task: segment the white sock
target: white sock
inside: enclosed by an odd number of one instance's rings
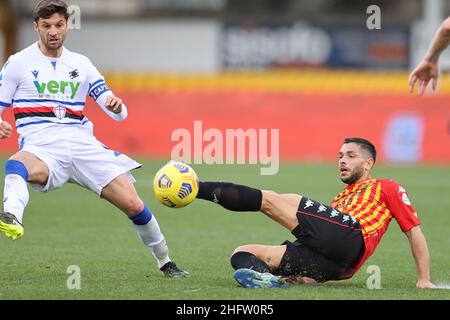
[[[169,255],[169,250],[164,237],[161,232],[157,221],[155,216],[153,215],[150,221],[145,225],[138,225],[134,224],[134,226],[140,239],[142,240],[145,245],[149,247],[153,255],[157,259],[158,268],[160,268],[170,261]]]
[[[4,212],[10,213],[14,215],[20,223],[22,223],[24,210],[28,203],[29,197],[28,189],[27,188],[27,184],[21,176],[16,174],[8,174],[5,178],[4,192],[3,201]]]

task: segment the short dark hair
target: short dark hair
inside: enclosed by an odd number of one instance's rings
[[[67,4],[61,0],[40,0],[36,6],[33,12],[33,18],[36,23],[41,19],[46,19],[50,18],[53,14],[57,13],[63,16],[67,20],[69,19],[70,15]]]
[[[377,154],[375,146],[369,140],[361,138],[355,137],[353,138],[345,138],[344,140],[344,144],[350,143],[354,143],[358,145],[359,145],[359,147],[368,152],[372,157],[375,163],[376,161],[376,154]]]

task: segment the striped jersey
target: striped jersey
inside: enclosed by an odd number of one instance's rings
[[[12,106],[16,122],[16,128],[21,140],[29,136],[41,133],[45,130],[57,127],[66,126],[67,128],[75,126],[88,130],[92,134],[92,125],[83,114],[87,96],[91,96],[96,100],[106,92],[110,91],[105,82],[104,78],[87,57],[70,51],[63,47],[62,53],[59,58],[51,58],[44,55],[39,48],[37,42],[10,57],[3,67],[0,76],[0,107],[4,108]]]
[[[406,190],[400,185],[394,181],[387,179],[368,179],[357,183],[348,185],[340,194],[336,196],[332,202],[331,206],[341,211],[354,217],[360,222],[365,245],[365,251],[355,270],[355,273],[373,253],[387,229],[393,216],[400,226],[403,232],[407,232],[413,227],[421,223],[408,197]]]

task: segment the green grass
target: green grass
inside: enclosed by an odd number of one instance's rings
[[[252,243],[278,244],[287,239],[292,240],[292,235],[259,213],[236,213],[227,211],[216,205],[202,201],[195,201],[184,209],[169,209],[156,202],[151,189],[151,178],[162,162],[145,162],[144,168],[133,173],[138,181],[136,185],[142,198],[148,203],[157,217],[171,249],[171,257],[182,267],[190,271],[193,277],[185,280],[163,278],[152,256],[138,239],[130,221],[116,209],[90,192],[73,184],[47,194],[30,191],[30,202],[25,214],[25,237],[17,241],[12,241],[4,237],[0,237],[0,299],[237,299],[450,299],[450,290],[419,290],[415,288],[416,276],[415,267],[406,238],[394,220],[377,250],[352,280],[333,282],[312,286],[295,286],[282,290],[265,289],[251,290],[238,287],[232,278],[232,270],[228,258],[236,246]],[[389,177],[400,182],[406,187],[422,221],[422,227],[427,238],[431,254],[432,281],[450,283],[450,231],[450,171],[448,167],[380,167],[375,172],[376,177]],[[257,166],[193,166],[202,180],[214,180],[231,181],[280,192],[299,193],[328,203],[342,188],[334,165],[283,164],[276,176],[260,176]],[[366,271],[368,265],[378,265],[381,269],[381,290],[369,290],[366,286],[368,275]],[[69,265],[78,265],[81,269],[81,290],[68,290],[66,284],[69,275],[66,271]]]

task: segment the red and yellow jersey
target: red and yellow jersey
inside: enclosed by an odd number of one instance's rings
[[[331,206],[358,219],[362,227],[362,233],[364,238],[365,248],[364,254],[356,267],[355,273],[373,253],[387,229],[392,218],[396,219],[403,232],[408,232],[412,227],[421,224],[417,214],[412,206],[405,189],[400,185],[394,181],[387,179],[368,179],[357,183],[349,185],[332,201]]]

